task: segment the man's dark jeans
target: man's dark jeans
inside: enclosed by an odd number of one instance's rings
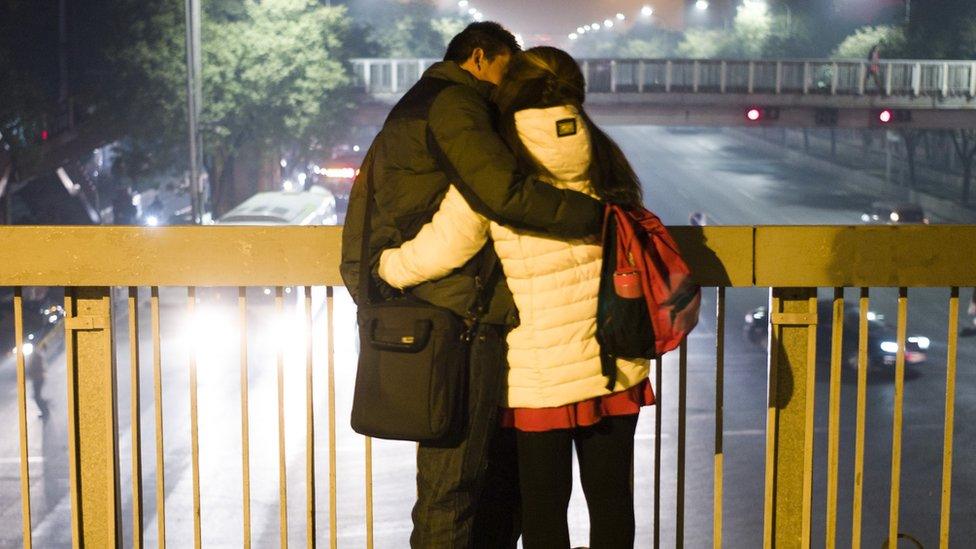
[[[460,434],[452,440],[420,444],[417,456],[417,478],[418,498],[412,513],[413,529],[410,542],[413,549],[514,548],[520,531],[519,522],[520,511],[515,440],[512,430],[499,428],[498,408],[506,383],[506,358],[505,329],[499,326],[483,325],[478,329],[472,345],[468,381],[468,410],[465,427]]]

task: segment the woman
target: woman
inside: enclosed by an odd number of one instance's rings
[[[634,519],[631,479],[634,434],[640,407],[654,403],[648,377],[649,361],[617,359],[616,383],[611,392],[601,369],[600,350],[595,334],[602,251],[599,239],[562,241],[496,224],[474,212],[452,185],[433,218],[412,241],[382,254],[378,274],[388,283],[400,289],[446,275],[476,254],[491,236],[519,312],[521,324],[508,334],[508,389],[502,417],[503,425],[516,429],[523,509],[523,543],[526,548],[570,546],[566,516],[572,487],[572,447],[576,445],[583,488],[589,508],[592,547],[633,547]],[[638,179],[616,144],[591,122],[583,109],[585,81],[575,60],[566,53],[550,46],[527,50],[512,61],[506,79],[495,94],[501,115],[500,130],[525,171],[535,173],[550,184],[583,192],[622,205],[640,205],[641,197]]]

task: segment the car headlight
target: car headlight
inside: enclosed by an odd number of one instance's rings
[[[908,341],[917,345],[920,350],[927,350],[930,345],[930,339],[924,336],[913,336],[908,338]]]
[[[896,353],[898,350],[898,346],[897,342],[891,341],[883,341],[880,345],[881,351],[888,353]]]

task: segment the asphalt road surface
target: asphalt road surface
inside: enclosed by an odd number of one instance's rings
[[[199,394],[202,533],[205,547],[240,547],[243,535],[239,345],[233,294],[201,291],[202,313],[190,323],[183,289],[162,290],[162,354],[167,544],[172,547],[192,546],[192,531],[188,355],[195,345],[199,350]],[[643,180],[646,203],[669,224],[686,224],[691,212],[704,212],[712,224],[852,224],[874,199],[811,169],[757,151],[731,131],[611,128]],[[258,288],[249,313],[248,348],[252,539],[255,547],[275,547],[279,539],[276,340],[286,341],[285,392],[288,534],[292,546],[305,545],[305,376],[301,321],[290,314],[279,320]],[[747,343],[741,335],[744,314],[767,300],[767,289],[732,289],[727,292],[724,422],[725,459],[723,535],[726,547],[761,547],[766,366],[766,351]],[[908,331],[932,338],[928,363],[910,368],[906,383],[900,527],[929,547],[938,543],[948,290],[911,290]],[[711,546],[715,373],[715,290],[706,288],[702,322],[689,340],[685,540],[688,547]],[[63,352],[47,357],[48,374],[44,392],[52,407],[52,417],[42,422],[32,401],[28,402],[33,524],[37,547],[70,547]],[[336,292],[337,510],[339,547],[365,547],[364,440],[347,427],[357,345],[352,304],[342,290]],[[880,547],[887,530],[893,389],[892,376],[882,370],[871,375],[868,390],[863,528],[864,547]],[[414,494],[414,444],[373,441],[373,493],[376,548],[406,548]],[[953,546],[966,547],[976,536],[976,466],[965,453],[974,443],[976,345],[973,339],[960,339],[952,518]],[[15,376],[12,360],[5,354],[0,369],[0,547],[20,546],[20,498]],[[315,462],[318,542],[329,543],[328,451],[324,292],[315,291],[314,364]],[[674,545],[677,435],[677,360],[671,355],[664,362],[664,386],[657,388],[662,408],[661,525],[662,547]],[[148,547],[157,546],[155,444],[149,311],[140,307],[141,384],[145,540]],[[131,539],[131,444],[127,312],[117,309],[119,424],[125,537]],[[635,474],[639,548],[652,546],[654,412],[646,408],[638,429]],[[853,372],[843,375],[838,545],[850,545],[855,391]],[[813,545],[822,545],[825,525],[827,375],[823,363],[818,368],[813,517]],[[581,491],[577,485],[570,513],[574,545],[587,545],[587,517]],[[872,290],[871,309],[895,319],[895,291],[888,289]]]

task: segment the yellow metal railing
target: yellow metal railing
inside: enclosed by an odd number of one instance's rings
[[[197,287],[236,286],[240,353],[240,383],[243,544],[252,545],[249,376],[247,287],[274,287],[274,309],[282,313],[285,287],[303,288],[305,355],[305,512],[302,517],[306,546],[315,546],[317,533],[314,387],[321,373],[327,377],[328,424],[329,546],[338,545],[336,425],[347,413],[336,408],[334,287],[342,284],[338,274],[341,229],[330,227],[257,228],[253,227],[151,228],[3,227],[0,232],[4,256],[0,266],[0,286],[13,286],[17,349],[23,344],[21,286],[62,286],[66,288],[64,324],[68,370],[68,404],[71,528],[75,546],[107,547],[122,546],[119,437],[118,433],[112,287],[127,287],[131,406],[132,546],[142,547],[147,527],[143,497],[140,394],[139,287],[149,287],[155,446],[155,512],[157,545],[166,546],[166,514],[160,309],[160,287],[186,287],[186,310],[193,316]],[[940,547],[949,547],[959,286],[976,286],[976,226],[894,227],[675,227],[674,233],[702,286],[716,288],[715,401],[712,540],[716,548],[723,544],[724,415],[726,287],[770,287],[763,538],[765,547],[810,547],[811,536],[817,305],[817,288],[833,288],[829,385],[825,545],[836,547],[844,288],[860,288],[858,337],[856,428],[851,546],[860,547],[863,504],[869,287],[899,287],[890,487],[889,546],[896,546],[899,529],[902,434],[908,287],[950,287],[940,532]],[[688,348],[686,342],[678,350],[676,522],[675,545],[684,546]],[[284,360],[280,344],[276,356],[279,544],[288,545],[288,511]],[[31,547],[30,477],[24,353],[17,353],[17,376],[23,545]],[[193,536],[195,547],[202,544],[197,358],[191,353],[189,368]],[[316,373],[313,360],[312,286],[325,287],[327,370]],[[673,545],[661,537],[661,462],[662,416],[660,399],[655,409],[653,546]],[[365,439],[365,544],[373,547],[372,441]],[[662,360],[656,360],[655,388],[662,393]]]

